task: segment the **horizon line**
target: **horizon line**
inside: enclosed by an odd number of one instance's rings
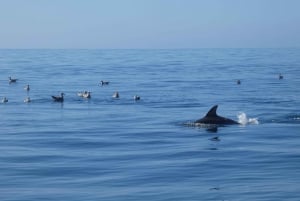
[[[39,48],[25,48],[19,47],[21,48],[16,47],[6,48],[7,47],[3,48],[0,47],[0,50],[188,50],[207,49],[299,49],[300,47],[208,47],[186,48],[68,48],[70,47],[60,48],[43,47]]]

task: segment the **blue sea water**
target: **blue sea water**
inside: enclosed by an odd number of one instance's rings
[[[191,200],[218,200],[222,201],[259,200],[300,200],[300,49],[198,49],[164,50],[12,50],[1,49],[0,54],[0,97],[7,97],[8,102],[0,104],[1,125],[0,136],[0,201],[7,201],[73,201],[158,200],[162,201]],[[256,123],[227,126],[212,130],[201,127],[189,126],[188,122],[192,122],[204,116],[215,103],[219,105],[218,114],[237,120],[238,113],[246,114],[249,119],[258,119]],[[66,93],[64,103],[57,103],[52,101],[51,95],[58,95],[62,92]],[[76,92],[85,91],[92,91],[92,98],[88,100],[78,97]],[[108,86],[99,86],[100,80],[111,81]],[[116,90],[121,94],[119,99],[112,99],[112,95]],[[16,83],[9,84],[8,76],[19,79]],[[22,102],[28,95],[33,102],[27,103]],[[140,101],[133,101],[134,94],[142,97]],[[30,84],[31,91],[25,92],[24,86]],[[280,72],[285,77],[281,80],[277,79]],[[241,79],[241,85],[236,84],[237,79]]]

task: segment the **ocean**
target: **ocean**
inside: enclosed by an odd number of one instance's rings
[[[114,201],[118,200],[181,201],[211,200],[215,201],[292,200],[299,200],[300,194],[300,49],[207,49],[117,50],[77,49],[73,50],[27,49],[0,49],[0,98],[7,97],[8,103],[0,103],[1,126],[0,135],[0,201],[93,201],[97,200]],[[204,116],[213,105],[218,105],[218,114],[238,121],[243,118],[244,124],[238,125],[222,126],[212,129],[200,126],[194,126],[192,122]],[[64,92],[64,103],[54,102],[51,96]],[[83,91],[91,91],[91,99],[81,98],[76,94]],[[9,76],[18,79],[16,83],[9,83]],[[117,100],[111,97],[117,90],[120,96]],[[109,81],[108,85],[100,85],[101,80]],[[31,103],[24,103],[25,97],[30,97]],[[134,95],[141,96],[140,100],[133,100]],[[28,83],[31,91],[23,90]],[[283,79],[278,78],[279,74],[283,74]],[[239,86],[237,80],[242,81]]]

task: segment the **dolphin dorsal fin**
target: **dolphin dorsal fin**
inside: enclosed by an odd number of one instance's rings
[[[208,112],[207,111],[206,117],[213,117],[217,116],[216,111],[218,107],[218,105],[213,106]]]

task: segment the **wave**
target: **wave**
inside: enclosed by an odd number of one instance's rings
[[[269,121],[267,122],[270,123],[283,123],[298,124],[300,123],[300,114],[298,114],[292,113],[294,114],[289,114],[285,115],[277,116],[273,118]]]
[[[292,115],[288,115],[287,114],[286,119],[293,121],[300,121],[300,115],[298,114],[290,114]]]

